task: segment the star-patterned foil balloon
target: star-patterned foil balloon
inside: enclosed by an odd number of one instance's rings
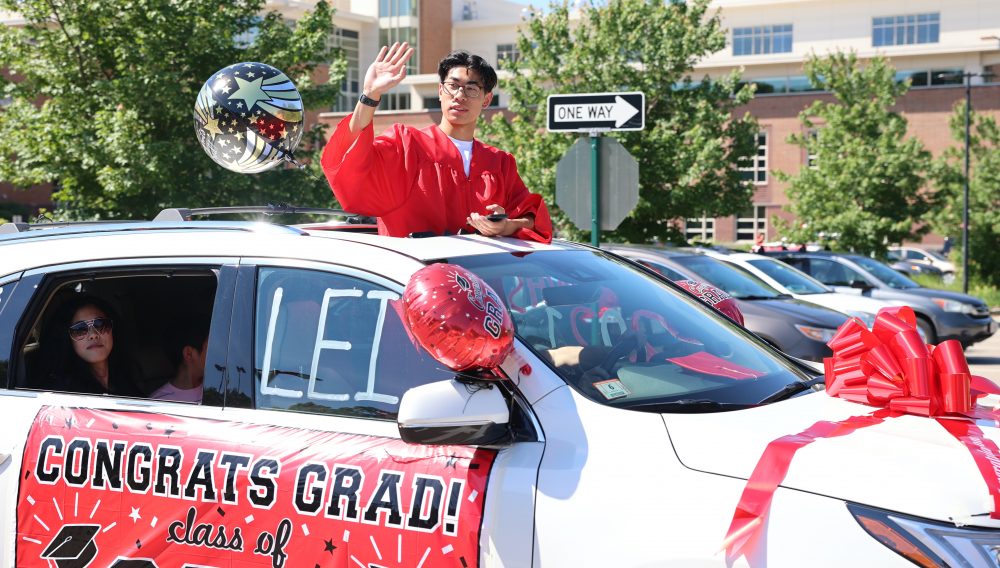
[[[202,147],[216,163],[236,173],[260,173],[292,159],[292,152],[302,137],[304,112],[301,98],[293,82],[283,73],[270,65],[254,62],[242,62],[223,68],[205,82],[198,94],[193,113],[196,134]]]

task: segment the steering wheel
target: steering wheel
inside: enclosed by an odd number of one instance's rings
[[[637,352],[637,359],[641,362],[645,362],[645,355],[644,351],[641,347],[644,343],[639,334],[633,331],[627,331],[621,335],[605,356],[601,363],[595,367],[602,369],[611,377],[614,373],[614,367],[617,362],[633,352]]]

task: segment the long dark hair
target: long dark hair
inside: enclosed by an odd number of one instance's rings
[[[59,306],[50,320],[44,333],[43,351],[47,354],[43,357],[48,367],[46,374],[48,387],[63,390],[74,384],[87,384],[87,381],[99,384],[93,375],[90,366],[77,355],[73,348],[73,339],[69,336],[68,329],[76,312],[86,306],[92,306],[100,310],[116,324],[120,324],[116,312],[107,301],[92,295],[75,295]],[[116,337],[109,358],[109,391],[114,377],[122,378],[125,371],[124,356],[125,351]]]

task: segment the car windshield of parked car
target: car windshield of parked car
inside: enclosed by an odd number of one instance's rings
[[[873,259],[858,256],[860,257],[851,257],[852,260],[883,282],[892,288],[897,289],[908,289],[921,287],[920,285],[887,266]]]
[[[755,276],[737,269],[721,261],[709,257],[698,255],[671,257],[676,262],[684,266],[697,274],[705,281],[725,291],[736,299],[775,299],[784,295]]]
[[[751,265],[765,273],[793,293],[806,295],[814,294],[831,293],[830,289],[820,282],[783,262],[768,258],[762,258],[746,261]]]
[[[925,250],[924,253],[932,257],[937,260],[942,261],[950,261],[947,257],[936,251],[930,250]]]
[[[807,378],[801,369],[720,313],[663,279],[648,273],[629,262],[598,251],[579,250],[481,255],[449,259],[477,273],[504,298],[512,315],[518,337],[539,355],[561,378],[588,398],[612,406],[655,412],[690,411],[693,405],[703,411],[754,405],[788,385]]]

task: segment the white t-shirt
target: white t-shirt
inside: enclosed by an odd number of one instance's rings
[[[180,389],[168,381],[149,396],[153,399],[166,400],[200,404],[202,400],[202,394],[203,388],[200,386],[189,389]]]
[[[459,140],[449,136],[449,139],[454,143],[460,154],[462,156],[465,174],[468,176],[470,172],[471,154],[472,153],[473,141],[467,141]]]

